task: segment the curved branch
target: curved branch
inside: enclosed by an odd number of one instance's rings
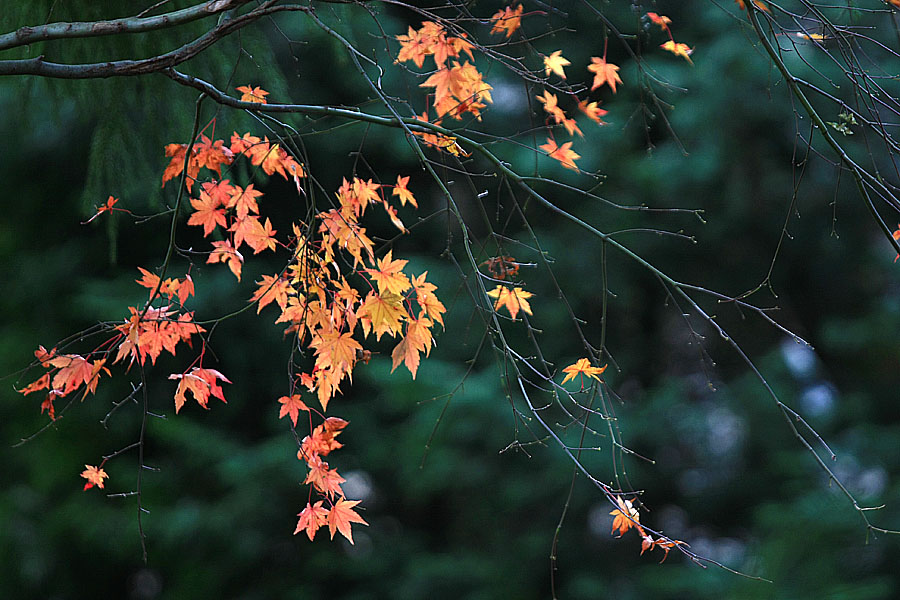
[[[0,35],[0,51],[38,42],[60,39],[104,36],[125,33],[137,33],[173,27],[232,9],[250,1],[248,0],[211,0],[195,6],[152,17],[128,17],[110,20],[87,22],[61,22],[32,27],[24,26],[13,32]]]
[[[272,0],[243,15],[224,21],[200,37],[170,52],[146,59],[138,60],[124,60],[76,65],[47,62],[42,55],[31,59],[0,61],[0,76],[9,75],[34,75],[44,77],[67,79],[84,79],[143,75],[162,71],[186,61],[199,54],[226,36],[265,16],[278,12],[289,11],[310,12],[309,8],[295,5],[273,6]]]

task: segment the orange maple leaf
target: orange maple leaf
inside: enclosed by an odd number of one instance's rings
[[[543,59],[545,71],[545,75],[549,76],[552,71],[563,79],[567,79],[563,68],[571,64],[570,62],[561,55],[561,50],[556,51],[552,52],[550,56],[545,56]]]
[[[224,241],[217,241],[211,242],[214,248],[211,252],[206,263],[214,263],[221,262],[225,263],[240,282],[242,266],[244,260],[242,255],[232,245],[229,239]]]
[[[328,523],[328,510],[323,507],[323,499],[313,504],[308,503],[302,512],[297,515],[300,517],[294,535],[305,529],[310,541],[314,539],[315,534],[318,529]]]
[[[412,286],[408,278],[402,271],[408,261],[402,259],[392,260],[392,249],[381,259],[377,259],[377,269],[366,268],[365,270],[377,284],[380,293],[391,292],[395,294],[401,295]]]
[[[612,511],[609,514],[614,516],[612,527],[612,534],[618,529],[620,537],[632,527],[637,527],[640,531],[639,518],[639,514],[636,508],[634,508],[630,500],[625,500],[620,496],[616,498],[619,508]]]
[[[592,64],[588,65],[587,69],[595,74],[591,89],[592,91],[607,83],[614,93],[616,93],[616,84],[622,84],[622,81],[617,73],[619,69],[617,65],[606,62],[605,58],[591,57]]]
[[[306,404],[301,399],[301,397],[298,393],[290,396],[283,396],[277,400],[282,404],[279,414],[279,419],[287,415],[289,415],[294,426],[296,427],[299,415],[299,411],[309,412],[310,410]]]
[[[50,374],[45,372],[41,377],[24,388],[16,391],[24,395],[27,395],[36,391],[42,390],[50,387]]]
[[[290,282],[283,278],[275,276],[262,275],[262,281],[257,282],[258,288],[251,297],[250,302],[254,302],[258,301],[257,313],[259,314],[263,308],[274,300],[283,311],[287,308],[288,296],[295,293],[294,289],[291,287]]]
[[[524,290],[520,287],[509,288],[509,287],[498,285],[496,288],[488,292],[487,295],[496,299],[493,310],[497,311],[501,306],[506,307],[510,313],[512,320],[516,320],[517,315],[520,310],[530,315],[533,314],[530,306],[527,300],[533,296],[533,294]]]
[[[356,359],[356,350],[362,350],[362,346],[352,337],[352,333],[346,332],[334,331],[330,332],[323,332],[311,340],[309,345],[313,348],[317,356],[316,366],[322,369],[329,368],[341,371],[350,370]]]
[[[693,49],[686,44],[682,43],[677,43],[672,40],[668,40],[659,47],[678,56],[681,56],[691,64],[693,64],[689,56],[693,53]]]
[[[246,85],[235,88],[237,91],[242,92],[241,101],[265,104],[267,103],[265,97],[270,93],[259,87],[250,88],[252,87]]]
[[[514,10],[510,5],[495,13],[490,19],[493,24],[490,34],[506,32],[506,37],[509,38],[515,31],[521,27],[521,19],[523,11],[523,7],[520,3]]]
[[[217,226],[226,227],[225,209],[220,206],[222,206],[220,200],[202,190],[198,199],[191,198],[190,202],[195,211],[190,217],[188,221],[188,225],[202,226],[204,230],[204,238],[213,232]]]
[[[410,176],[402,177],[398,175],[397,180],[391,195],[398,196],[402,206],[405,206],[406,202],[409,202],[414,207],[418,208],[417,203],[412,193],[407,188]]]
[[[223,374],[213,369],[206,369],[194,367],[188,374],[171,374],[168,378],[180,380],[175,395],[176,415],[186,402],[185,392],[190,391],[195,399],[201,407],[208,410],[208,400],[210,395],[219,398],[222,402],[226,402],[222,389],[217,380],[231,383]]]
[[[605,116],[609,111],[599,108],[598,102],[591,102],[589,103],[585,100],[581,100],[578,104],[579,109],[590,119],[599,125],[605,125],[606,123],[602,121],[601,117]]]
[[[672,23],[671,19],[666,16],[661,16],[654,12],[649,12],[645,15],[650,19],[650,21],[660,27],[665,31],[668,30],[668,25]]]
[[[562,110],[558,105],[558,99],[556,95],[548,92],[545,90],[542,95],[536,97],[543,105],[544,110],[551,116],[554,118],[555,124],[563,123],[566,119],[565,113]]]
[[[583,378],[585,375],[598,381],[602,380],[598,377],[606,370],[606,364],[602,367],[593,367],[587,358],[581,358],[575,363],[564,368],[563,371],[566,375],[562,382],[564,384],[569,381],[580,375],[582,379],[582,389],[583,387]]]
[[[446,312],[446,308],[438,299],[434,293],[437,287],[429,282],[425,281],[427,271],[412,279],[412,284],[416,294],[416,300],[422,310],[424,310],[426,315],[434,321],[444,326],[442,314]]]
[[[423,317],[419,319],[409,321],[406,335],[392,351],[392,373],[401,363],[405,364],[415,379],[420,360],[420,353],[424,351],[428,355],[430,351],[433,341],[430,329],[433,324],[429,319]]]
[[[306,462],[310,470],[303,484],[312,484],[316,490],[330,498],[343,495],[340,485],[346,481],[336,470],[330,468],[327,462],[322,461],[319,455],[314,455]]]
[[[578,168],[574,161],[580,158],[580,155],[571,150],[572,142],[565,142],[562,146],[558,146],[553,138],[548,138],[547,142],[539,147],[547,152],[549,156],[560,162],[563,167],[578,171]]]
[[[369,525],[352,509],[361,502],[359,501],[350,501],[342,498],[334,504],[329,512],[328,519],[328,524],[332,540],[335,532],[339,532],[353,544],[351,528],[351,523],[360,523],[364,525]]]
[[[87,490],[91,488],[95,485],[100,489],[104,489],[104,479],[108,478],[108,474],[101,468],[89,465],[85,465],[86,469],[79,475],[87,480],[83,489]]]

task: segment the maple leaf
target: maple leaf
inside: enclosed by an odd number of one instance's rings
[[[604,116],[609,112],[599,107],[597,102],[591,102],[589,103],[585,100],[581,100],[578,104],[579,109],[590,119],[599,125],[607,124],[600,118]]]
[[[515,31],[521,27],[521,19],[523,11],[523,7],[520,3],[514,10],[510,5],[495,13],[490,19],[493,24],[490,34],[493,34],[505,32],[506,37],[509,38]]]
[[[403,305],[403,296],[387,291],[377,295],[374,291],[368,294],[364,303],[357,313],[357,317],[367,317],[370,321],[377,340],[385,333],[389,333],[393,336],[400,332],[402,327],[401,322],[407,318],[408,314]]]
[[[108,478],[108,474],[101,468],[89,465],[85,465],[86,469],[81,473],[81,477],[87,480],[83,488],[85,491],[96,485],[100,489],[104,489],[104,479]]]
[[[233,161],[234,155],[230,148],[224,146],[224,140],[218,140],[214,141],[201,134],[201,140],[195,143],[194,147],[196,154],[193,160],[202,167],[215,171],[221,176],[221,166],[231,164]]]
[[[430,330],[432,322],[426,318],[409,321],[406,335],[392,351],[392,373],[401,363],[406,365],[414,380],[420,361],[420,354],[423,350],[428,356],[433,343],[433,339]]]
[[[377,259],[377,269],[366,268],[365,270],[378,285],[379,293],[391,292],[395,294],[400,295],[411,287],[409,278],[401,271],[409,261],[401,259],[392,260],[392,249],[381,259]]]
[[[434,293],[437,289],[436,286],[424,280],[427,274],[427,270],[419,276],[412,279],[412,284],[416,294],[416,300],[422,310],[424,310],[426,315],[434,321],[444,326],[442,314],[446,312],[446,308],[438,299]]]
[[[252,88],[246,85],[235,88],[236,90],[242,93],[240,100],[244,102],[249,102],[265,104],[267,103],[265,96],[270,93],[259,87]]]
[[[94,376],[92,364],[83,357],[76,355],[61,355],[49,361],[49,364],[59,369],[52,379],[52,386],[54,390],[58,390],[60,396],[64,396],[70,393],[82,385],[90,381]]]
[[[533,294],[524,290],[520,287],[509,288],[509,287],[498,285],[496,288],[488,292],[487,295],[496,299],[493,310],[497,311],[501,306],[506,307],[510,313],[512,320],[516,320],[518,312],[521,310],[529,315],[533,314],[530,306],[527,300],[533,296]]]
[[[309,345],[313,348],[317,356],[316,365],[322,368],[328,367],[339,370],[350,369],[355,361],[356,350],[362,350],[362,346],[352,337],[352,333],[346,332],[333,331],[331,332],[323,332],[311,340]]]
[[[24,395],[27,395],[36,391],[46,389],[50,387],[50,374],[45,372],[41,377],[24,388],[16,391]]]
[[[407,188],[410,176],[402,177],[398,175],[397,180],[391,195],[398,196],[402,206],[405,206],[406,202],[409,202],[414,207],[418,208],[417,203],[412,193]]]
[[[605,58],[591,57],[592,64],[588,65],[587,69],[595,74],[591,89],[592,91],[607,83],[614,93],[616,93],[616,84],[623,84],[617,72],[619,68],[617,65],[606,62]]]
[[[669,30],[668,29],[668,25],[672,23],[671,19],[666,16],[661,16],[654,12],[648,12],[646,15],[654,25],[655,24],[665,31]]]
[[[258,301],[257,314],[267,305],[274,300],[283,311],[287,308],[288,298],[289,295],[295,293],[289,282],[285,279],[280,277],[274,276],[262,275],[262,281],[257,282],[257,289],[251,297],[250,302],[254,302]]]
[[[576,133],[583,138],[583,134],[578,126],[575,120],[571,118],[568,118],[563,120],[562,124],[566,129],[570,136]]]
[[[672,40],[668,40],[659,47],[678,56],[681,56],[691,64],[693,64],[690,56],[694,51],[684,43],[677,43]]]
[[[586,376],[601,382],[599,375],[605,371],[606,365],[602,367],[593,367],[587,358],[581,358],[575,363],[564,368],[563,371],[566,375],[562,382],[564,384],[573,379],[579,374],[582,378],[582,389],[583,387],[583,377]]]
[[[351,523],[360,523],[364,525],[369,525],[352,509],[361,502],[359,501],[350,501],[342,498],[334,504],[329,512],[328,519],[329,531],[333,540],[335,532],[339,532],[353,544],[351,528]]]
[[[277,401],[282,404],[279,414],[279,419],[287,415],[289,415],[294,426],[296,428],[300,410],[307,412],[310,410],[306,404],[301,400],[301,396],[298,393],[290,396],[283,396]]]
[[[545,56],[543,60],[545,71],[545,75],[549,76],[552,71],[563,79],[567,79],[564,72],[563,67],[570,65],[571,63],[561,55],[561,50],[558,50],[551,53],[549,57]]]
[[[198,200],[191,198],[190,202],[195,211],[190,217],[188,221],[188,225],[202,226],[204,230],[204,237],[208,236],[218,226],[226,227],[225,209],[221,207],[220,201],[214,197],[202,191]]]
[[[231,197],[227,205],[228,209],[234,207],[238,219],[243,219],[251,212],[259,215],[259,208],[256,200],[263,195],[260,191],[254,189],[252,182],[244,190],[238,186],[233,186]]]
[[[326,422],[321,425],[317,426],[309,436],[304,437],[301,444],[301,449],[297,457],[301,460],[306,460],[316,455],[326,456],[332,451],[341,448],[343,445],[335,439],[343,427],[336,427],[335,421],[330,424],[327,418]],[[341,419],[337,419],[346,425],[347,422]],[[336,419],[330,416],[329,419]]]
[[[552,116],[557,124],[564,122],[566,118],[565,114],[558,105],[558,99],[556,95],[548,92],[545,90],[542,95],[536,97],[543,105],[544,110],[551,116]]]
[[[323,507],[323,499],[313,504],[308,503],[305,509],[297,514],[300,518],[294,532],[294,536],[301,531],[305,530],[311,542],[314,538],[315,534],[318,529],[328,523],[328,510]]]
[[[180,380],[175,395],[176,415],[186,402],[185,392],[190,391],[195,399],[201,407],[208,410],[208,400],[210,395],[226,402],[222,389],[217,380],[231,383],[223,374],[213,369],[206,369],[194,367],[188,374],[170,374],[169,379]]]
[[[618,530],[620,537],[632,527],[639,527],[639,515],[637,509],[633,507],[631,500],[624,500],[620,496],[616,498],[619,507],[608,514],[615,516],[614,517],[611,534]]]
[[[574,161],[581,157],[571,149],[572,142],[566,142],[561,146],[557,146],[556,142],[552,138],[548,138],[547,142],[539,147],[547,152],[549,156],[560,162],[563,167],[578,171],[578,168]]]
[[[340,485],[346,481],[343,477],[338,474],[336,470],[329,468],[328,463],[322,461],[319,455],[314,455],[306,462],[310,470],[303,484],[313,484],[315,489],[331,498],[343,495]]]

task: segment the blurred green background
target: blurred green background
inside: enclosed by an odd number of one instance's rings
[[[110,193],[135,214],[155,214],[174,201],[174,185],[159,189],[165,143],[188,141],[196,94],[161,76],[77,82],[0,79],[1,174],[6,194],[0,217],[0,374],[4,387],[0,407],[0,598],[550,598],[550,548],[572,479],[572,466],[553,444],[501,451],[534,438],[513,419],[502,376],[489,350],[475,356],[485,330],[454,264],[443,254],[451,227],[440,217],[419,225],[395,245],[415,275],[427,269],[449,311],[447,325],[414,382],[405,371],[390,375],[389,344],[357,371],[331,410],[351,422],[331,463],[347,478],[347,497],[362,499],[369,527],[354,527],[355,545],[290,535],[308,496],[287,421],[278,419],[276,398],[286,393],[289,352],[272,308],[221,323],[212,339],[218,369],[230,376],[226,405],[190,406],[175,417],[168,373],[182,371],[186,360],[164,356],[150,372],[150,405],[168,419],[149,421],[145,461],[161,470],[144,474],[148,563],[142,563],[135,501],[81,491],[83,466],[136,440],[139,407],[125,406],[104,430],[99,421],[131,388],[121,369],[52,428],[20,448],[10,447],[46,424],[37,400],[14,392],[38,375],[20,374],[38,343],[47,346],[100,321],[119,321],[146,294],[133,283],[139,266],[152,269],[163,260],[168,226],[166,216],[137,223],[120,213],[80,225]],[[886,506],[868,515],[880,526],[900,528],[900,406],[897,389],[900,296],[894,254],[849,184],[828,161],[810,156],[792,204],[804,148],[788,91],[728,2],[613,3],[604,11],[624,31],[640,31],[647,70],[688,91],[658,87],[673,131],[656,118],[643,127],[637,70],[620,43],[609,42],[609,61],[622,65],[620,93],[593,93],[610,112],[602,129],[584,121],[579,166],[605,175],[597,192],[620,204],[703,209],[705,223],[688,213],[631,213],[548,187],[555,202],[605,231],[651,227],[693,235],[697,243],[635,230],[618,238],[673,277],[737,295],[765,281],[787,216],[789,231],[772,270],[771,287],[750,297],[811,343],[815,352],[729,305],[707,302],[784,400],[822,434],[839,458],[830,465],[864,506]],[[705,340],[699,348],[680,312],[655,279],[626,258],[611,252],[605,258],[610,291],[607,342],[613,364],[605,373],[625,445],[656,462],[626,461],[628,479],[651,510],[642,520],[730,568],[773,581],[766,583],[690,563],[675,551],[659,566],[660,552],[639,556],[637,536],[612,537],[608,502],[579,476],[559,539],[556,587],[560,598],[796,598],[869,599],[898,597],[897,537],[868,535],[857,513],[802,448],[763,387],[712,329],[692,317],[688,322]],[[300,14],[258,23],[180,68],[228,90],[247,83],[269,89],[271,99],[378,107],[341,48]],[[328,194],[353,173],[391,183],[397,173],[408,174],[425,216],[442,203],[400,133],[297,118],[285,119],[300,130],[310,169]],[[598,344],[604,258],[598,241],[532,204],[527,213],[562,287],[593,342]],[[208,20],[169,33],[49,43],[0,53],[0,60],[46,54],[49,60],[76,62],[151,55],[202,34]],[[598,19],[575,10],[525,18],[528,35],[557,32],[533,42],[540,53],[564,49],[571,81],[590,81],[581,66],[603,52]],[[358,6],[322,5],[320,17],[385,66],[385,89],[411,99],[410,112],[426,109],[418,79],[391,65],[374,20]],[[278,271],[286,256],[248,259],[239,286],[222,265],[193,265],[198,319],[214,318],[244,305],[260,274]],[[561,368],[585,354],[543,268],[522,269],[544,353]],[[542,123],[526,99],[540,92],[478,56],[496,99],[476,128],[506,135]],[[133,3],[34,2],[3,6],[2,33],[26,24],[130,15],[144,8]],[[478,242],[488,233],[477,219],[475,194],[481,191],[494,228],[501,230],[512,207],[494,181],[447,173],[455,197],[472,216]],[[583,186],[587,181],[513,143],[494,148],[517,168]],[[277,229],[285,233],[302,208],[290,186],[275,178],[260,183]],[[694,46],[694,66],[655,49],[665,38],[639,18],[647,9],[670,15],[676,39]],[[137,458],[128,453],[108,463],[108,493],[133,490]],[[585,462],[604,482],[613,479],[608,438],[589,439]],[[216,133],[265,132],[267,123],[225,109],[217,113]],[[377,6],[377,23],[392,36],[420,23],[411,12]],[[524,262],[537,262],[521,223],[513,218],[505,234],[524,243],[504,248]],[[796,52],[828,76],[834,67],[808,46]],[[200,249],[205,241],[182,226],[178,245]],[[467,8],[484,19],[502,5],[478,1]],[[520,44],[509,50],[537,69],[540,59]],[[873,13],[856,25],[888,26],[889,17]],[[394,235],[386,218],[369,229],[383,239]],[[506,323],[514,343],[525,346],[521,325]],[[493,42],[485,24],[471,24],[472,34]],[[454,231],[449,250],[460,259],[459,234]],[[900,62],[885,59],[882,70],[900,73]],[[823,116],[835,121],[837,108],[822,104]],[[517,137],[531,149],[544,138]],[[841,139],[860,152],[859,137]],[[216,109],[205,104],[204,124]]]

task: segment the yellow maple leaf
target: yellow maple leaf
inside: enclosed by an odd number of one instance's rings
[[[496,288],[488,292],[487,295],[496,299],[493,310],[497,311],[501,307],[506,307],[514,321],[515,321],[520,310],[530,315],[533,315],[528,300],[534,295],[518,287],[510,288],[499,284]]]
[[[573,379],[580,374],[583,378],[585,375],[598,381],[601,381],[599,375],[605,371],[606,365],[602,367],[593,367],[587,358],[581,358],[575,363],[564,368],[563,371],[566,375],[562,382],[564,384]]]
[[[545,69],[545,75],[549,76],[552,71],[563,79],[567,79],[564,72],[563,67],[570,65],[571,63],[561,55],[561,50],[556,50],[549,57],[545,56],[543,60]]]
[[[682,57],[690,63],[693,64],[689,55],[693,53],[693,49],[686,44],[682,43],[677,43],[672,40],[669,40],[660,46],[663,49],[676,55]]]

